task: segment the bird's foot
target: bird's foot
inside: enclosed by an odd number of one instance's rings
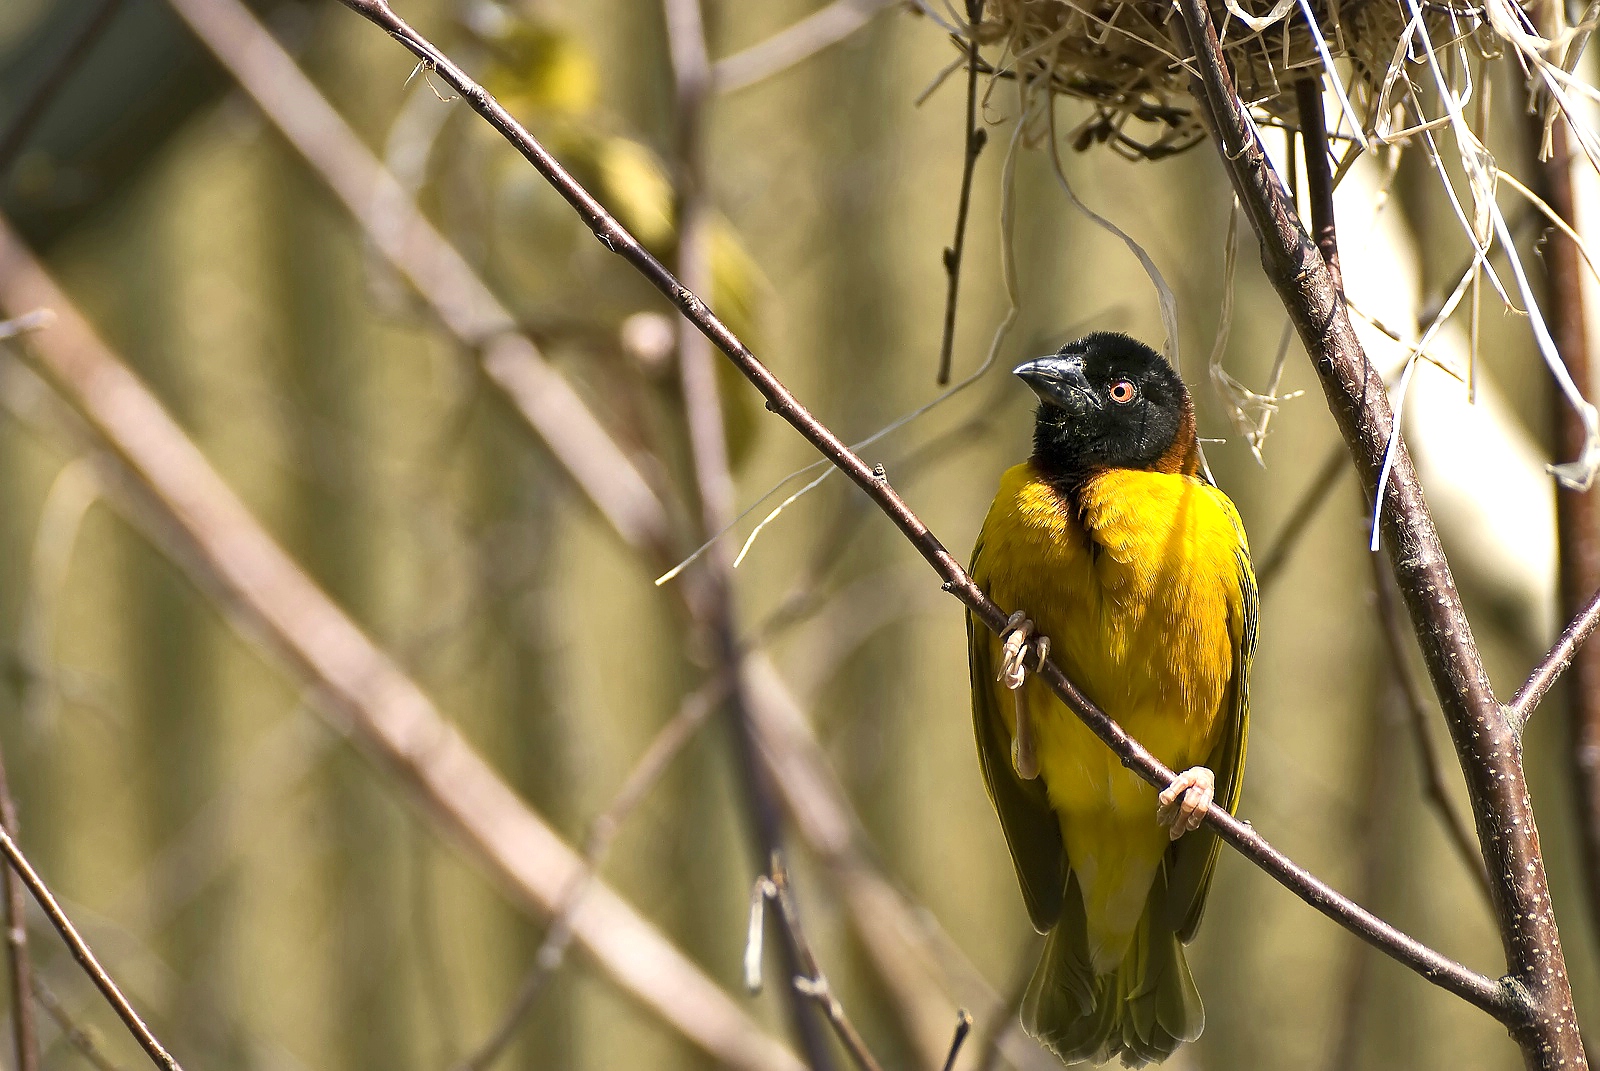
[[[1209,768],[1197,766],[1179,773],[1165,790],[1159,794],[1158,822],[1168,828],[1171,839],[1175,841],[1188,832],[1199,828],[1214,799],[1216,777]]]
[[[1002,634],[1003,646],[1001,664],[997,679],[1013,692],[1015,716],[1012,753],[1013,765],[1018,776],[1026,781],[1038,777],[1039,771],[1031,717],[1026,696],[1021,687],[1025,679],[1025,663],[1030,646],[1036,654],[1036,665],[1041,665],[1048,655],[1050,644],[1048,637],[1034,637],[1035,626],[1020,610],[1011,615]]]
[[[1025,662],[1031,645],[1036,655],[1036,665],[1042,664],[1050,649],[1050,640],[1045,636],[1034,637],[1035,624],[1020,610],[1013,613],[1001,633],[1003,644],[1001,663],[996,679],[1014,691],[1020,688],[1025,678]]]

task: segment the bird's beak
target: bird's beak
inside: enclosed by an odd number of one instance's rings
[[[1023,380],[1038,396],[1042,402],[1076,416],[1101,407],[1085,376],[1082,356],[1077,354],[1053,354],[1024,362],[1013,370],[1013,374]]]

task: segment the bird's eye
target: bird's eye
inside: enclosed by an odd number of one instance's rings
[[[1116,382],[1109,388],[1109,396],[1111,400],[1119,404],[1126,404],[1134,399],[1136,392],[1135,387],[1129,380],[1123,379]]]

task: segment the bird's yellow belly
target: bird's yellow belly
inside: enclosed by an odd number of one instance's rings
[[[1106,516],[1085,512],[1104,523],[1091,539],[1074,520],[1063,526],[1059,507],[1048,511],[1033,499],[1054,493],[1032,484],[1019,497],[1015,518],[986,536],[994,542],[989,593],[1005,610],[1025,609],[1052,644],[1052,656],[1087,695],[1171,769],[1203,764],[1217,743],[1234,654],[1227,605],[1234,571],[1232,526],[1226,516],[1181,491],[1181,485],[1157,485],[1165,495]],[[1036,678],[1030,676],[1023,688],[1035,734],[1040,773],[1061,825],[1070,867],[1083,894],[1091,947],[1098,968],[1118,963],[1145,907],[1146,895],[1170,839],[1156,819],[1157,791],[1122,766],[1113,753]],[[1228,555],[1219,562],[1209,528],[1228,524]],[[998,704],[1011,731],[1015,731],[1012,699],[1005,695]],[[1137,484],[1114,489],[1123,500],[1146,489]],[[1000,661],[998,638],[992,639],[994,664]]]

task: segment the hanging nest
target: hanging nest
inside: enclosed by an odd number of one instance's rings
[[[1162,0],[988,0],[977,34],[980,46],[1002,45],[1005,54],[989,73],[1025,81],[1095,105],[1091,114],[1067,134],[1067,141],[1080,151],[1105,143],[1124,156],[1155,160],[1187,149],[1205,139],[1182,60],[1189,52],[1176,6]],[[1212,3],[1212,15],[1242,100],[1270,118],[1292,121],[1296,80],[1322,75],[1330,58],[1349,61],[1332,70],[1366,131],[1375,122],[1390,66],[1407,55],[1401,43],[1412,23],[1398,0],[1310,0],[1308,7],[1317,20],[1316,33],[1296,0],[1228,0]],[[1462,11],[1427,3],[1422,10],[1435,40],[1448,39],[1453,45],[1481,31],[1482,11]],[[1349,117],[1330,114],[1330,125],[1335,128]]]

